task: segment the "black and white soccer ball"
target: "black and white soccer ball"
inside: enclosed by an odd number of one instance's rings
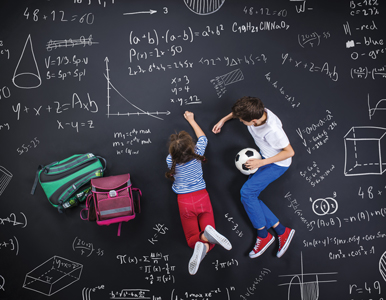
[[[259,152],[256,150],[252,148],[245,148],[238,152],[238,153],[235,158],[235,164],[237,168],[241,173],[245,175],[249,175],[255,173],[258,169],[258,168],[250,170],[245,165],[246,161],[252,158],[260,159],[262,158]]]

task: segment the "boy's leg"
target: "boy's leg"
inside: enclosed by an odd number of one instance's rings
[[[278,219],[266,205],[258,198],[261,192],[272,182],[281,176],[288,168],[278,166],[274,164],[270,164],[259,168],[255,174],[251,175],[243,186],[240,192],[241,196],[241,200],[248,215],[255,229],[266,227],[269,228],[278,222]]]

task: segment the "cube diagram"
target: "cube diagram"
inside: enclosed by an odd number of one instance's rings
[[[372,175],[382,175],[386,169],[386,128],[365,126],[360,127],[352,127],[348,133],[344,136],[345,154],[345,161],[344,172],[345,176]]]
[[[80,279],[81,274],[82,272],[83,266],[80,264],[58,256],[54,256],[33,270],[26,274],[25,280],[23,286],[23,288],[29,289],[34,291],[45,295],[50,296],[56,293],[70,285]]]

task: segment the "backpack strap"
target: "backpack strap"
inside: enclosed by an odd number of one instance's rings
[[[39,165],[37,170],[36,173],[34,183],[31,191],[31,195],[33,195],[36,189],[38,183],[39,175],[40,171],[42,170],[44,166],[43,165]]]

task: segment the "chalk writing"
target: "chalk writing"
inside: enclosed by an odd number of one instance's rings
[[[286,54],[282,54],[282,65],[283,65],[287,62],[297,68],[302,67],[300,68],[307,69],[308,67],[308,71],[312,73],[317,72],[323,73],[328,76],[331,80],[335,82],[338,81],[339,77],[336,66],[330,67],[330,64],[327,62],[323,63],[322,67],[321,67],[316,64],[312,62],[305,62],[300,60],[298,61],[293,58],[287,53]]]
[[[115,2],[115,0],[109,0],[111,1],[105,0],[107,1],[97,0],[85,0],[83,3],[83,0],[74,0],[74,4],[78,4],[87,3],[88,5],[92,5],[93,3],[97,3],[99,5],[103,5],[103,7],[106,7],[106,3],[109,3],[114,4]]]
[[[331,197],[321,198],[315,199],[317,200],[312,200],[312,198],[309,199],[312,203],[312,209],[315,214],[319,216],[322,216],[330,214],[334,214],[338,209],[338,203],[335,198],[336,197],[336,193],[334,191],[334,198]]]
[[[0,239],[0,250],[1,250],[5,249],[10,251],[15,252],[16,257],[17,256],[19,252],[19,244],[18,240],[14,235],[13,238],[11,238],[1,241]]]
[[[320,169],[316,162],[314,160],[312,164],[313,165],[308,166],[305,171],[300,171],[300,176],[304,178],[312,187],[314,187],[322,181],[328,177],[335,168],[335,166],[331,164],[331,167],[327,167],[324,172],[320,170]]]
[[[366,210],[358,212],[356,215],[352,215],[346,218],[343,218],[343,222],[344,221],[347,223],[359,222],[364,221],[371,222],[369,221],[376,217],[380,217],[385,218],[386,216],[386,208],[381,208],[376,210],[370,211]]]
[[[13,176],[11,172],[8,171],[5,167],[1,166],[0,167],[0,197],[10,182]]]
[[[368,102],[367,100],[368,107],[369,119],[372,120],[370,119],[374,116],[375,112],[380,111],[386,111],[386,107],[383,106],[386,104],[386,99],[381,99],[376,103],[374,107],[371,105],[370,100],[370,96],[368,93]]]
[[[307,34],[298,34],[298,41],[299,45],[303,48],[305,48],[305,46],[310,46],[308,47],[312,48],[315,46],[319,46],[321,41],[321,38],[327,39],[331,37],[331,35],[328,31],[326,32],[321,33],[323,34],[316,33],[318,32],[314,32]]]
[[[192,69],[193,67],[193,63],[188,60],[183,60],[185,61],[177,61],[163,65],[165,64],[159,64],[153,63],[148,66],[146,66],[143,68],[139,65],[136,67],[128,67],[129,72],[128,75],[133,76],[146,73],[150,73],[158,71],[165,71],[173,69]]]
[[[243,64],[251,65],[255,65],[256,63],[261,61],[265,63],[267,62],[267,58],[264,53],[256,56],[255,58],[253,54],[241,56],[233,57],[227,56],[212,58],[206,58],[202,57],[199,61],[199,63],[200,63],[207,66],[214,66],[221,62],[225,62],[225,66],[230,66],[232,67],[237,66]]]
[[[293,210],[294,214],[296,214],[300,219],[303,224],[305,224],[308,230],[311,231],[314,229],[313,223],[316,223],[313,221],[308,221],[303,215],[303,210],[298,208],[300,207],[300,205],[297,201],[296,199],[292,199],[292,195],[291,192],[289,192],[283,197],[288,200],[290,204],[286,207],[291,207]]]
[[[379,270],[381,275],[386,282],[386,251],[385,251],[380,258],[379,263]]]
[[[4,44],[3,40],[0,40],[0,56],[5,55],[6,55],[6,58],[9,59],[10,59],[10,50],[8,49],[3,49],[4,45]]]
[[[265,74],[265,77],[268,82],[271,82],[272,80],[272,86],[280,92],[283,96],[290,104],[292,108],[295,108],[300,106],[300,102],[295,101],[295,97],[290,95],[286,93],[283,86],[279,87],[278,80],[274,81],[271,76],[271,72],[267,72],[269,73]]]
[[[307,151],[310,155],[312,151],[318,149],[328,141],[329,139],[327,130],[331,131],[335,129],[337,125],[336,121],[332,121],[333,117],[332,113],[328,110],[326,110],[327,114],[325,117],[321,118],[317,122],[310,125],[303,129],[298,128],[296,131],[299,136],[302,140],[303,145],[307,148]],[[317,135],[311,136],[311,139],[307,139],[303,134],[309,135],[318,131]],[[308,146],[308,143],[311,143],[311,146]],[[323,132],[319,132],[322,130],[323,128]]]
[[[3,98],[7,99],[8,98],[12,95],[11,94],[10,90],[7,86],[3,86],[0,90],[0,101]]]
[[[379,231],[375,234],[354,235],[347,237],[330,237],[328,236],[324,238],[318,239],[314,238],[311,240],[303,240],[303,247],[308,248],[326,247],[333,246],[345,245],[354,244],[359,245],[363,242],[367,242],[374,241],[378,239],[386,239],[386,233],[381,233],[383,232]]]
[[[155,10],[150,9],[149,11],[141,11],[135,12],[123,13],[123,15],[130,15],[145,14],[151,14],[151,15],[155,13],[157,13],[157,11]]]
[[[377,175],[382,175],[386,170],[386,163],[382,161],[381,157],[383,157],[386,150],[382,145],[381,141],[385,139],[386,128],[367,126],[359,126],[357,127],[352,127],[344,137],[345,155],[344,172],[345,176]]]
[[[289,12],[285,9],[277,10],[272,10],[269,8],[259,8],[249,7],[245,6],[243,10],[245,14],[252,15],[261,15],[272,16],[287,17],[288,13]]]
[[[254,293],[258,286],[266,277],[268,275],[271,273],[271,270],[267,268],[262,268],[258,274],[259,274],[259,276],[254,278],[251,286],[247,287],[246,292],[243,294],[238,295],[244,300],[248,299],[248,297],[249,297],[255,294],[256,293]]]
[[[24,281],[23,288],[29,289],[34,291],[45,295],[50,296],[69,286],[70,285],[79,280],[83,269],[83,265],[58,256],[54,256],[43,263],[28,273],[27,273]]]
[[[63,130],[66,128],[70,128],[75,129],[76,132],[79,133],[79,127],[85,127],[91,129],[95,129],[93,120],[88,120],[85,122],[72,121],[70,122],[64,122],[57,120],[57,125],[58,125],[57,129],[59,130]]]
[[[44,112],[51,113],[60,114],[70,109],[81,109],[91,113],[97,113],[99,109],[97,104],[93,99],[92,101],[88,92],[87,95],[87,101],[82,101],[77,93],[73,93],[71,102],[64,103],[58,102],[60,101],[55,101],[51,104],[49,104],[45,107],[41,106],[37,107],[32,107],[24,106],[23,111],[21,108],[21,104],[19,103],[15,106],[12,105],[13,112],[17,114],[17,120],[19,120],[21,112],[27,114],[30,112],[35,113],[34,116],[40,116]]]
[[[26,215],[22,212],[20,212],[22,219],[21,221],[17,221],[17,218],[15,213],[10,213],[8,217],[4,218],[0,218],[0,225],[11,224],[13,225],[11,226],[17,226],[22,225],[22,228],[25,228],[27,225],[27,219]]]
[[[160,111],[153,112],[145,111],[140,108],[133,103],[123,95],[115,87],[111,82],[110,77],[109,61],[108,57],[105,58],[106,68],[106,74],[104,74],[105,77],[107,81],[107,117],[114,116],[135,116],[135,115],[139,116],[146,115],[160,120],[164,120],[158,115],[169,115],[170,113],[169,111],[163,112],[158,112]],[[132,107],[136,109],[138,111],[134,112],[130,113],[131,112],[123,113],[118,112],[116,113],[111,113],[110,110],[110,102],[111,100],[110,91],[112,89],[124,100]]]
[[[189,8],[189,10],[196,14],[201,15],[208,15],[212,14],[216,12],[221,8],[225,1],[226,0],[210,1],[210,5],[207,0],[184,0],[185,5]]]
[[[1,291],[5,291],[4,287],[5,285],[5,278],[4,277],[0,275],[0,289]]]
[[[320,291],[320,283],[334,283],[338,281],[334,279],[328,279],[331,277],[338,274],[337,272],[333,272],[317,273],[314,272],[310,273],[304,273],[303,262],[303,257],[301,252],[301,271],[299,274],[283,275],[279,275],[279,277],[291,277],[290,282],[286,283],[279,284],[279,286],[283,286],[288,285],[288,300],[290,300],[291,289],[298,286],[302,297],[301,299],[319,299]],[[325,276],[327,279],[322,280]]]
[[[306,6],[306,2],[308,1],[305,0],[290,0],[290,2],[300,2],[300,4],[299,5],[295,5],[296,12],[299,13],[303,13],[309,10],[313,10],[313,8],[309,7]]]
[[[26,19],[27,20],[31,20],[35,22],[42,21],[48,21],[53,20],[51,21],[70,22],[76,22],[90,25],[94,23],[95,16],[91,13],[85,13],[81,15],[73,15],[69,17],[67,16],[63,10],[58,11],[52,10],[51,12],[47,13],[43,13],[38,9],[30,9],[28,6],[25,10],[23,15]]]
[[[175,289],[172,290],[170,299],[181,300],[208,300],[214,298],[216,298],[216,296],[219,296],[226,292],[226,300],[230,300],[230,291],[236,291],[235,287],[231,286],[230,288],[226,287],[225,290],[220,288],[213,289],[208,292],[209,291],[201,292],[186,292],[182,295],[184,296],[179,296],[175,291]]]
[[[95,292],[99,290],[103,290],[105,288],[104,285],[102,285],[92,288],[83,288],[82,291],[82,300],[91,300],[91,292]]]
[[[46,75],[46,79],[49,80],[53,78],[57,78],[63,80],[64,80],[67,78],[74,78],[79,80],[77,81],[81,81],[81,80],[86,74],[86,69],[78,69],[78,68],[73,71],[64,71],[60,70],[57,72],[55,72],[47,71]]]
[[[381,292],[381,286],[379,281],[374,281],[373,283],[369,283],[369,285],[366,280],[362,286],[362,284],[356,285],[358,284],[349,284],[349,295],[358,296],[360,296],[362,300],[367,294],[370,295],[371,293],[371,297],[369,300],[371,299],[376,300],[373,295],[382,295]],[[379,300],[381,300],[384,298],[379,298]]]
[[[362,246],[361,246],[356,250],[348,250],[348,252],[343,252],[340,248],[336,253],[330,252],[329,252],[328,256],[330,260],[335,260],[348,258],[352,258],[366,255],[375,254],[375,247],[373,246],[370,248],[365,248]]]
[[[360,199],[374,199],[374,197],[377,197],[381,196],[380,198],[383,198],[382,195],[383,191],[380,189],[374,189],[374,187],[372,186],[368,186],[366,189],[365,187],[362,191],[362,187],[360,185],[358,192],[358,196],[362,198]],[[384,189],[386,189],[386,186],[384,186]]]
[[[164,255],[158,252],[156,253],[150,253],[150,255],[144,255],[141,257],[127,257],[127,254],[121,255],[122,254],[115,256],[119,261],[121,265],[124,264],[133,264],[137,265],[140,264],[139,269],[144,272],[145,276],[144,278],[151,284],[158,282],[165,283],[170,282],[175,283],[175,278],[172,274],[175,270],[175,266],[169,265],[169,255]]]
[[[154,51],[146,51],[140,52],[132,48],[129,51],[129,61],[131,64],[134,60],[138,61],[142,60],[146,60],[152,57],[156,58],[160,58],[166,55],[166,54],[170,54],[172,57],[182,53],[183,49],[182,46],[180,46],[172,45],[171,47],[163,50],[163,51],[157,48],[154,48]]]
[[[217,94],[219,98],[226,92],[226,86],[240,81],[244,80],[244,75],[240,69],[236,69],[226,74],[219,76],[218,76],[214,79],[210,80],[213,84]]]
[[[94,253],[98,256],[103,256],[104,254],[104,250],[100,249],[102,248],[95,249],[93,243],[88,242],[88,243],[77,237],[76,237],[73,242],[72,247],[73,251],[79,250],[81,254],[81,255],[86,254],[87,254],[87,258],[88,257],[92,255],[95,250],[96,252]]]
[[[351,68],[350,74],[351,78],[362,79],[372,79],[374,80],[379,77],[386,78],[386,66],[379,67],[373,68],[371,69],[366,66],[364,67]]]
[[[286,30],[288,30],[290,26],[284,21],[279,22],[275,21],[262,21],[257,25],[252,24],[252,22],[248,22],[244,25],[240,25],[236,22],[233,23],[232,28],[232,32],[237,33],[256,33],[264,31]]]
[[[238,266],[239,264],[237,260],[236,259],[232,259],[225,262],[220,262],[217,260],[214,262],[212,262],[213,265],[217,272],[219,269],[223,269],[227,267],[234,266]]]
[[[20,57],[16,66],[13,76],[12,81],[15,86],[22,89],[29,89],[36,88],[40,86],[42,82],[38,66],[36,60],[32,43],[31,35],[28,35]],[[25,62],[33,61],[32,67],[27,70],[22,67],[20,72],[19,68],[20,64],[25,65]],[[26,86],[24,78],[27,77],[31,80],[27,80],[30,84]]]
[[[40,143],[40,142],[36,137],[28,143],[27,144],[23,144],[19,147],[16,149],[20,156],[21,155],[29,151],[29,149],[32,149],[37,147]]]
[[[115,148],[125,148],[123,149],[116,149],[116,153],[117,155],[125,153],[130,155],[134,155],[139,154],[139,150],[134,150],[126,146],[137,146],[148,145],[152,144],[151,138],[145,137],[141,137],[141,135],[147,135],[151,134],[151,129],[141,129],[139,130],[134,128],[130,131],[126,132],[114,132],[113,135],[115,140],[112,145]]]
[[[242,231],[237,229],[239,225],[238,224],[234,222],[233,217],[229,216],[229,213],[227,213],[224,215],[227,220],[233,224],[234,224],[233,228],[231,229],[240,237],[244,236]]]
[[[119,291],[112,291],[109,293],[110,299],[149,299],[156,300],[158,299],[153,296],[151,298],[149,294],[150,290],[144,289],[123,289]]]
[[[154,245],[156,241],[157,242],[158,242],[157,237],[158,239],[158,234],[165,235],[167,230],[170,230],[163,224],[156,224],[153,228],[156,232],[152,238],[148,239],[149,242]]]
[[[91,46],[97,44],[99,44],[99,42],[94,42],[91,34],[87,39],[86,37],[82,36],[78,39],[73,39],[71,38],[63,40],[49,40],[46,46],[46,51],[51,51],[55,49],[65,47],[63,48],[78,46],[80,45],[84,47],[87,45],[87,46]]]

